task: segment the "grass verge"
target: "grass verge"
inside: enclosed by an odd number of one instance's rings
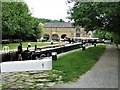
[[[22,42],[22,44],[23,48],[27,48],[28,44],[29,43],[31,43],[31,47],[35,47],[35,45],[40,46],[44,46],[51,45],[51,43],[50,42]],[[1,51],[4,46],[9,46],[10,49],[17,49],[17,48],[19,44],[20,43],[12,43],[8,44],[0,44],[0,49]],[[54,42],[54,44],[61,44],[61,42]]]
[[[91,69],[98,60],[103,53],[105,49],[105,45],[97,45],[97,47],[91,47],[87,49],[84,51],[77,51],[67,54],[63,56],[59,57],[57,61],[53,61],[53,68],[54,70],[58,70],[63,72],[63,79],[61,79],[65,82],[74,81],[78,79],[80,75],[84,74],[86,72]]]

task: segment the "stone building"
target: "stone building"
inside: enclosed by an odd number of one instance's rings
[[[44,25],[44,29],[43,33],[45,34],[42,36],[48,40],[51,39],[55,40],[64,39],[65,37],[69,38],[73,39],[71,38],[78,37],[88,37],[91,35],[87,33],[84,29],[85,28],[79,27],[74,27],[72,23],[68,22],[51,22],[53,23],[49,22],[51,23],[45,23]]]

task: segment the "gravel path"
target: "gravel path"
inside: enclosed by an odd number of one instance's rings
[[[53,88],[118,88],[118,50],[112,45],[108,45],[104,53],[99,60],[92,69],[85,74],[81,76],[79,80],[78,81],[64,84],[57,84],[52,87]]]

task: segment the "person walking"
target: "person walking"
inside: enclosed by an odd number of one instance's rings
[[[22,43],[20,43],[18,47],[18,61],[22,61],[23,57],[22,59],[22,51],[23,51],[22,47]]]

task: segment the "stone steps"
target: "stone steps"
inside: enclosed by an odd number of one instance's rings
[[[38,83],[43,83],[50,82],[52,80],[44,79],[36,79],[35,82]]]
[[[43,79],[49,77],[49,75],[37,75],[33,77],[36,79]]]
[[[2,75],[0,76],[3,76],[3,81],[4,81],[3,83],[11,88],[39,88],[50,87],[59,82],[62,80],[62,76],[60,76],[58,71],[51,71],[53,72],[49,71],[43,71],[45,72],[39,71],[32,71],[30,72],[13,73],[5,73]]]

